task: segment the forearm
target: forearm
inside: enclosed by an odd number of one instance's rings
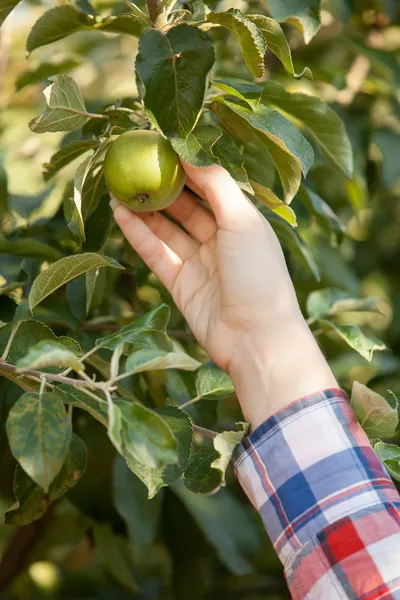
[[[244,338],[241,350],[234,358],[231,365],[230,372],[243,413],[254,429],[274,413],[293,401],[302,397],[327,388],[337,387],[337,383],[318,345],[296,305],[280,317],[278,308],[271,311],[272,318],[267,327],[250,338]]]

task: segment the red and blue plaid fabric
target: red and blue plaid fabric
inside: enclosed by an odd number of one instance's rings
[[[380,599],[400,599],[400,496],[357,421],[344,392],[338,389],[330,389],[299,400],[272,416],[252,433],[238,449],[235,460],[235,469],[241,484],[252,503],[259,512],[274,546],[284,566],[285,574],[292,596],[295,600]]]

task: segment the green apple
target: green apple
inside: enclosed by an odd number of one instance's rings
[[[111,193],[123,204],[132,210],[141,212],[161,210],[166,208],[174,202],[182,191],[186,181],[186,175],[177,155],[168,140],[155,131],[141,130],[134,130],[123,133],[111,144],[107,152],[104,164],[104,169],[106,184]]]

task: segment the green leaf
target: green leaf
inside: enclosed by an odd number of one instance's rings
[[[239,42],[243,58],[247,66],[254,76],[258,78],[262,77],[264,73],[264,57],[266,50],[266,45],[264,37],[256,25],[237,9],[231,9],[226,12],[212,12],[207,15],[207,21],[213,23],[226,27],[235,35]]]
[[[359,299],[353,298],[349,292],[336,288],[328,288],[320,290],[316,290],[309,295],[307,299],[307,312],[310,317],[315,318],[330,316],[346,312],[369,312],[380,313],[377,304],[379,299],[372,297]]]
[[[268,49],[272,51],[281,61],[287,73],[295,77],[307,76],[308,78],[312,78],[312,74],[309,68],[307,67],[300,73],[296,73],[293,65],[290,47],[282,29],[278,22],[274,19],[261,15],[252,15],[246,15],[258,28],[262,32]]]
[[[265,0],[273,18],[280,22],[286,22],[295,26],[303,35],[305,43],[308,44],[318,31],[321,25],[321,0]]]
[[[193,433],[191,421],[187,415],[179,409],[174,407],[164,407],[166,408],[156,409],[156,413],[162,417],[175,437],[177,444],[178,463],[165,465],[159,468],[153,468],[142,465],[127,458],[127,463],[129,467],[141,480],[146,486],[148,490],[148,498],[153,498],[161,488],[173,484],[182,474],[186,468],[188,463],[192,444]]]
[[[79,345],[74,339],[64,336],[57,337],[49,327],[42,323],[33,319],[27,320],[28,313],[24,316],[17,309],[14,318],[17,319],[17,311],[20,322],[16,320],[6,326],[0,330],[0,351],[3,352],[10,336],[11,332],[17,323],[18,327],[11,346],[9,357],[9,362],[14,363],[25,355],[28,348],[43,340],[53,340],[59,342],[76,354],[80,355],[82,351]]]
[[[194,371],[201,367],[201,363],[184,352],[166,352],[162,350],[137,350],[127,358],[125,366],[125,375],[132,375],[146,371],[153,371],[156,369],[182,369],[185,371]]]
[[[48,181],[60,170],[74,160],[86,152],[99,146],[99,142],[96,140],[76,140],[63,147],[52,156],[49,163],[43,163],[44,172],[43,170],[44,181]]]
[[[55,42],[73,33],[87,29],[94,20],[93,16],[78,10],[70,5],[66,5],[53,8],[44,13],[35,24],[31,30],[27,40],[27,44],[26,48],[28,53],[39,47]]]
[[[190,491],[196,494],[207,495],[216,493],[221,487],[222,481],[221,472],[211,467],[212,463],[217,460],[220,456],[218,452],[212,444],[201,448],[190,458],[187,468],[184,474],[184,486]]]
[[[98,396],[97,401],[93,398],[93,394],[90,396],[81,390],[69,384],[60,384],[56,389],[62,398],[63,402],[86,411],[103,425],[107,428],[108,420],[108,409],[106,401],[99,397]]]
[[[19,4],[20,0],[0,0],[0,28],[3,23],[7,17],[15,7]]]
[[[163,498],[161,494],[149,501],[146,487],[137,476],[133,474],[122,457],[117,456],[114,463],[113,474],[113,490],[114,506],[125,522],[128,530],[130,540],[136,554],[141,555],[151,546],[155,539],[161,515],[162,503]]]
[[[215,548],[222,562],[233,572],[239,575],[249,573],[253,570],[248,557],[258,550],[260,542],[259,530],[250,513],[226,490],[220,490],[218,494],[210,496],[202,496],[189,492],[179,481],[171,488],[183,503],[198,525],[208,540]]]
[[[82,62],[79,56],[72,55],[70,56],[62,56],[60,57],[56,56],[52,61],[37,63],[37,65],[30,68],[21,73],[16,80],[15,85],[17,91],[28,85],[36,84],[45,80],[54,75],[66,73],[79,66]]]
[[[383,463],[389,473],[395,480],[400,481],[400,447],[396,445],[385,443],[380,441],[374,445],[374,449],[380,459]]]
[[[149,29],[141,35],[139,43],[139,53],[136,60],[136,67],[137,73],[145,89],[144,103],[149,116],[163,132],[168,137],[179,137],[184,138],[194,127],[201,111],[207,86],[208,74],[214,62],[214,54],[213,47],[206,34],[199,29],[186,24],[182,24],[172,28],[165,34],[155,29]]]
[[[68,454],[59,473],[52,482],[47,493],[31,479],[19,465],[17,465],[14,478],[14,494],[17,501],[17,505],[8,510],[5,515],[5,523],[14,525],[23,526],[28,524],[38,519],[44,514],[51,503],[57,500],[71,489],[78,483],[85,471],[86,467],[86,447],[82,440],[76,435],[72,433]]]
[[[250,183],[244,164],[244,158],[239,148],[232,137],[224,131],[222,135],[211,148],[212,154],[220,165],[226,169],[237,183],[241,189],[248,193],[252,193],[253,189]]]
[[[78,255],[65,257],[50,266],[35,279],[31,288],[29,296],[29,305],[32,310],[35,307],[54,291],[72,279],[90,270],[105,266],[122,269],[122,267],[114,259],[94,253],[86,253]]]
[[[131,554],[131,550],[125,537],[115,534],[112,529],[110,523],[96,523],[93,530],[95,547],[105,568],[112,576],[115,580],[125,588],[133,592],[138,591],[138,586],[134,577],[135,566]]]
[[[306,130],[312,137],[327,160],[347,178],[351,178],[353,171],[353,156],[351,144],[342,121],[338,116],[335,111],[317,97],[301,93],[289,93],[282,85],[275,81],[269,80],[264,84],[264,90],[262,98],[263,103],[274,106],[277,110],[282,110],[285,114],[290,115],[302,123]]]
[[[169,352],[173,350],[173,345],[166,332],[167,325],[170,317],[170,310],[167,305],[161,304],[152,311],[141,317],[132,323],[122,328],[117,332],[96,340],[96,345],[102,347],[114,350],[121,344],[125,344],[125,351],[130,352],[141,349],[154,349],[163,350]]]
[[[197,167],[212,166],[216,161],[211,152],[213,146],[222,135],[222,131],[218,128],[214,126],[198,126],[183,139],[176,137],[171,137],[171,143],[174,149],[184,160]]]
[[[140,404],[123,400],[119,400],[118,404],[114,403],[109,407],[109,424],[108,431],[110,439],[121,455],[141,465],[154,469],[178,462],[177,445],[176,439],[164,418],[152,410]]]
[[[321,276],[319,265],[311,250],[293,228],[279,216],[271,212],[269,213],[263,210],[260,210],[268,220],[273,228],[281,243],[292,255],[292,256],[302,267],[311,272],[317,281],[319,281]]]
[[[49,366],[68,367],[76,371],[84,370],[84,365],[80,361],[77,355],[61,343],[53,340],[41,341],[29,348],[28,352],[23,358],[19,359],[16,365],[19,373],[29,369],[39,370]]]
[[[41,394],[33,393],[24,393],[10,410],[6,426],[11,451],[13,455],[27,474],[47,493],[52,482],[59,473],[68,453],[72,433],[71,424],[64,408],[63,402],[58,394],[54,392],[46,392]]]
[[[244,437],[248,434],[249,424],[244,422],[236,423],[239,428],[238,432],[233,430],[227,431],[217,434],[213,441],[213,445],[219,456],[211,463],[211,467],[221,473],[221,485],[225,487],[226,483],[225,476],[226,470],[231,460],[234,450],[242,441]]]
[[[247,103],[250,108],[257,108],[263,92],[263,87],[259,84],[240,79],[227,77],[222,79],[212,79],[212,85],[225,92],[236,97],[240,100]]]
[[[327,203],[314,192],[305,186],[303,185],[300,189],[297,197],[298,197],[308,210],[315,218],[321,228],[330,238],[332,244],[337,245],[342,242],[345,235],[347,235],[347,230],[344,224]]]
[[[0,254],[4,254],[12,256],[18,256],[42,259],[42,260],[57,261],[63,256],[60,250],[38,240],[29,238],[25,238],[14,241],[10,241],[0,234]]]
[[[358,382],[354,380],[352,389],[351,404],[362,427],[369,438],[380,438],[391,437],[397,428],[399,423],[398,406],[393,407],[388,403],[384,397]]]
[[[29,122],[29,126],[32,131],[36,133],[40,133],[64,131],[71,131],[80,129],[91,118],[79,113],[86,112],[86,107],[77,85],[73,79],[67,75],[60,74],[48,78],[52,83],[43,91],[47,104],[43,113]]]
[[[235,392],[233,384],[229,376],[213,362],[204,363],[197,372],[196,381],[196,391],[199,398],[210,399],[219,399],[233,395]]]
[[[233,137],[238,138],[243,144],[255,138],[262,142],[261,148],[267,156],[267,161],[271,155],[280,176],[286,202],[290,203],[300,186],[302,173],[306,175],[313,161],[313,152],[311,146],[298,129],[280,114],[261,104],[254,111],[243,105],[231,102],[220,97],[214,99],[211,108],[222,121]],[[258,160],[263,161],[262,154]]]
[[[358,326],[342,325],[330,320],[324,319],[318,319],[318,322],[324,331],[328,332],[332,331],[339,335],[346,343],[364,357],[366,360],[371,361],[374,351],[377,350],[381,351],[386,349],[385,345],[379,338],[366,336]]]
[[[127,34],[136,37],[140,35],[143,30],[145,25],[144,20],[129,12],[125,13],[122,13],[116,16],[111,15],[104,18],[94,27],[98,30],[108,32]]]

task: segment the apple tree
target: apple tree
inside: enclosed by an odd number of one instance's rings
[[[397,397],[398,381],[393,375],[398,367],[399,326],[389,335],[390,314],[400,314],[390,295],[400,297],[391,266],[400,247],[399,235],[388,227],[398,217],[400,172],[395,160],[400,134],[398,99],[399,72],[393,29],[400,16],[395,2],[358,3],[312,0],[195,0],[183,1],[81,0],[53,3],[0,0],[0,101],[2,105],[0,167],[0,496],[5,525],[1,532],[0,592],[12,589],[12,598],[45,597],[35,565],[53,566],[55,598],[74,597],[73,582],[54,568],[76,571],[89,590],[85,598],[232,598],[232,585],[241,598],[286,598],[280,569],[256,517],[238,490],[230,465],[232,454],[247,432],[228,376],[211,362],[197,342],[167,292],[127,244],[112,218],[103,169],[107,149],[126,130],[155,130],[167,138],[178,155],[195,166],[223,165],[271,224],[281,242],[310,327],[321,342],[342,385],[350,391],[357,416],[394,479],[400,480]],[[387,232],[381,246],[368,232],[380,239],[380,222]]]

